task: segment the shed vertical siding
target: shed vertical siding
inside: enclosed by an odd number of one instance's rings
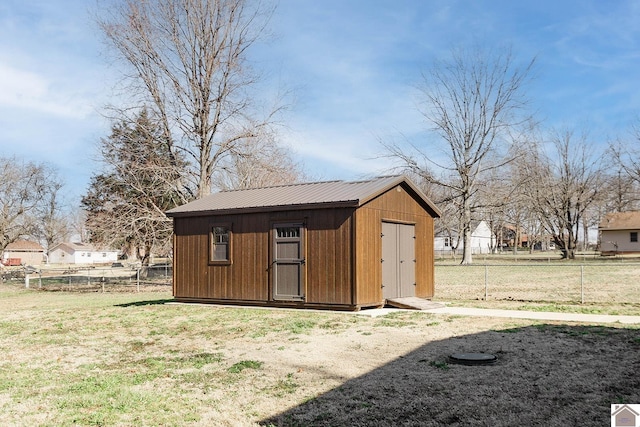
[[[383,303],[382,292],[382,273],[380,261],[382,255],[381,226],[381,216],[376,209],[360,208],[355,215],[355,238],[356,242],[355,253],[355,287],[356,304],[361,305],[376,305]]]
[[[182,218],[174,220],[174,295],[177,297],[187,296],[195,298],[200,298],[204,296],[200,291],[200,288],[195,286],[200,275],[198,271],[200,263],[200,252],[199,243],[204,239],[198,232],[197,223],[197,218]]]
[[[263,215],[246,215],[197,217],[175,218],[174,265],[175,275],[174,294],[176,298],[217,299],[264,301],[268,300],[268,222]],[[214,223],[232,224],[231,265],[209,265],[209,228]]]
[[[423,298],[432,298],[434,293],[433,248],[433,219],[403,185],[398,185],[359,208],[355,215],[356,229],[356,286],[357,304],[362,306],[379,304],[383,302],[381,283],[382,273],[381,257],[382,253],[382,241],[381,237],[383,221],[396,222],[415,224],[416,242],[415,252],[416,260],[416,289],[415,296]]]
[[[353,272],[351,256],[352,251],[351,230],[351,216],[354,209],[322,209],[308,212],[307,225],[307,302],[314,303],[348,305],[352,304],[352,276]]]
[[[270,283],[271,277],[272,226],[280,222],[295,221],[304,222],[306,229],[305,265],[306,273],[305,305],[353,305],[352,288],[353,266],[351,257],[353,245],[351,219],[354,208],[325,209],[228,215],[175,218],[174,261],[174,296],[179,299],[214,300],[228,300],[264,303],[273,302]],[[214,223],[232,224],[231,265],[209,265],[209,228]]]

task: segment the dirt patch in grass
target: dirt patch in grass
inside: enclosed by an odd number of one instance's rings
[[[640,364],[634,353],[640,350],[637,340],[637,331],[593,326],[538,324],[505,328],[494,324],[494,329],[460,335],[451,330],[451,337],[430,340],[390,361],[346,381],[318,397],[263,421],[263,425],[365,426],[374,425],[483,425],[490,426],[525,425],[608,425],[611,403],[628,403],[640,401],[640,379],[637,374]],[[460,352],[486,352],[498,356],[497,363],[485,366],[466,366],[451,363],[448,356]],[[455,328],[467,323],[468,318],[437,326]],[[394,346],[399,345],[394,339],[390,339]]]
[[[610,403],[640,403],[640,331],[635,328],[539,322],[513,319],[470,318],[401,311],[379,318],[344,313],[259,309],[223,308],[212,306],[167,304],[167,293],[125,294],[79,294],[22,292],[2,293],[0,308],[0,416],[8,425],[189,425],[200,426],[291,425],[295,426],[376,425],[609,425]],[[449,363],[448,355],[462,352],[485,352],[497,355],[497,363],[487,366],[466,366]]]

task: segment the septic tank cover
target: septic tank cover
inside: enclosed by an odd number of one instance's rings
[[[485,353],[459,353],[455,354],[452,354],[449,358],[451,362],[460,364],[469,365],[483,365],[492,364],[496,362],[498,358],[494,355]]]

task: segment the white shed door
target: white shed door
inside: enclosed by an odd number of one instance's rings
[[[415,225],[384,222],[382,224],[382,278],[383,298],[388,299],[394,298],[415,296]]]

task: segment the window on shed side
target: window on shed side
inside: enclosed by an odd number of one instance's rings
[[[231,226],[227,224],[216,224],[211,226],[210,239],[210,263],[230,264],[231,260],[231,253],[230,249],[231,241]]]
[[[630,232],[630,242],[638,242],[638,232]]]

